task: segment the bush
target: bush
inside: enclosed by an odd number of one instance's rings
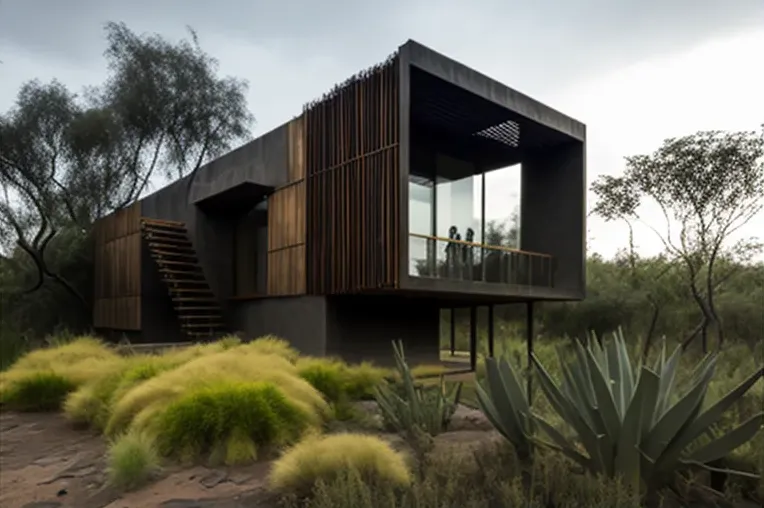
[[[50,371],[46,372],[30,372],[26,376],[17,378],[0,392],[0,403],[11,409],[19,411],[55,411],[59,409],[68,394],[76,388],[74,382],[67,377]]]
[[[258,449],[274,448],[296,442],[310,425],[308,415],[299,407],[291,401],[272,383],[223,383],[188,393],[170,404],[156,419],[156,430],[160,452],[164,455],[179,457],[185,461],[191,461],[208,455],[213,463],[223,462],[229,465],[255,460]]]
[[[122,435],[110,444],[107,454],[108,467],[107,472],[109,483],[117,487],[125,489],[134,489],[144,484],[159,471],[159,457],[154,442],[147,434],[133,431]]]
[[[115,402],[106,430],[107,434],[114,435],[124,431],[133,422],[140,427],[150,425],[155,416],[171,403],[187,393],[203,388],[208,385],[226,382],[251,382],[264,381],[273,383],[297,406],[304,411],[312,423],[318,424],[330,415],[330,409],[321,394],[307,382],[298,377],[295,366],[281,356],[259,354],[242,346],[231,350],[201,356],[176,368],[162,372],[148,380],[141,383],[129,390]]]
[[[111,414],[113,405],[117,401],[134,386],[159,374],[177,366],[177,360],[160,356],[142,355],[137,355],[124,358],[121,362],[115,362],[113,371],[82,385],[67,397],[64,407],[65,415],[71,420],[77,423],[86,423],[100,430],[105,430]]]
[[[242,348],[254,353],[279,356],[287,360],[291,363],[295,363],[299,356],[299,352],[291,346],[287,340],[271,335],[266,335],[250,342],[242,346]]]
[[[339,360],[327,358],[300,358],[296,363],[299,375],[321,392],[332,402],[343,402],[349,400],[362,400],[373,399],[375,389],[391,372],[367,362],[355,365],[348,365]]]
[[[355,471],[366,481],[376,484],[384,484],[396,487],[406,487],[410,484],[411,476],[403,456],[392,449],[388,443],[374,436],[355,434],[336,434],[322,437],[314,436],[301,442],[288,451],[274,463],[269,478],[269,485],[274,491],[281,492],[306,493],[311,491],[318,482],[331,482],[349,471]]]
[[[44,348],[32,351],[21,357],[7,371],[0,373],[0,400],[15,398],[20,384],[27,390],[35,384],[55,382],[60,389],[66,388],[70,391],[83,384],[105,375],[114,369],[122,360],[115,352],[96,339],[89,337],[79,337],[61,346]],[[63,403],[65,397],[60,397],[59,404]]]

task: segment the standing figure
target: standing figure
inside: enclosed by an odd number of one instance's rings
[[[465,274],[469,280],[473,280],[474,270],[474,245],[473,247],[475,231],[471,228],[468,228],[466,232],[465,239],[471,245],[463,245],[462,258]]]
[[[454,241],[449,241],[445,248],[446,254],[446,277],[451,278],[455,274],[459,256],[458,254],[460,245]],[[448,234],[449,240],[460,240],[461,237],[456,226],[452,225],[449,229],[449,233]]]

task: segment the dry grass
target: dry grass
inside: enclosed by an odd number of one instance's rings
[[[411,480],[410,472],[402,455],[392,449],[388,443],[374,436],[348,433],[322,437],[314,436],[307,438],[289,450],[274,464],[269,477],[269,485],[274,491],[291,493],[310,492],[318,482],[331,482],[349,470],[356,471],[364,480],[400,488],[408,486]]]
[[[108,467],[107,472],[109,483],[119,488],[128,490],[136,488],[148,482],[160,469],[159,456],[153,440],[148,434],[133,431],[122,435],[110,444],[107,454]]]

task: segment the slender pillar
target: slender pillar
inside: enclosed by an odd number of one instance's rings
[[[533,301],[528,301],[527,304],[526,338],[527,350],[527,364],[528,368],[527,387],[527,391],[529,402],[532,401],[532,361],[534,333],[534,322]]]
[[[455,356],[455,327],[456,329],[455,322],[455,308],[451,308],[450,311],[450,353],[452,357]]]
[[[471,306],[470,309],[470,366],[473,373],[476,369],[477,357],[477,306]]]
[[[488,308],[488,337],[489,357],[494,357],[494,305],[489,303]]]

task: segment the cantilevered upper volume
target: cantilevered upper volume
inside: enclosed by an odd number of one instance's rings
[[[188,193],[188,179],[181,179],[132,205],[101,220],[96,233],[96,326],[102,329],[139,332],[143,335],[206,337],[227,330],[284,335],[308,352],[344,351],[351,335],[374,328],[388,335],[431,334],[440,307],[551,299],[582,299],[585,292],[585,125],[417,42],[408,41],[384,62],[355,75],[304,108],[298,117],[200,168]]]

